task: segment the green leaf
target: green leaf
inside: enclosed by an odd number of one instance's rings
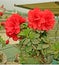
[[[1,30],[5,27],[2,26],[0,26],[0,30]]]
[[[42,44],[38,44],[37,50],[42,50]]]
[[[59,51],[59,41],[57,44],[57,42],[53,44],[52,43],[51,48],[55,51]]]
[[[0,44],[2,44],[2,47],[6,46],[6,43],[5,42],[1,37],[0,35]]]
[[[26,38],[23,44],[28,45],[28,44],[30,41],[31,40]]]
[[[55,53],[57,54],[54,54],[54,59],[59,61],[59,53]]]
[[[30,46],[26,46],[26,52],[30,52],[32,49],[32,47]]]
[[[29,34],[29,38],[32,39],[34,39],[39,37],[39,34],[38,34],[33,31],[32,30]]]
[[[35,37],[35,34],[31,31],[29,34],[29,38],[31,39]]]
[[[40,50],[45,49],[49,47],[49,44],[38,44],[37,50]]]
[[[33,39],[32,42],[33,44],[37,44],[41,41],[37,39]]]
[[[19,34],[19,36],[23,36],[28,37],[28,35],[30,31],[30,29],[28,27],[27,29],[23,29]]]
[[[43,39],[41,39],[40,44],[44,44],[45,43]]]

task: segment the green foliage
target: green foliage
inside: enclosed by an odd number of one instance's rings
[[[51,48],[54,53],[54,59],[59,61],[59,42],[57,42],[53,44],[52,43]]]
[[[37,50],[40,50],[49,48],[49,44],[38,44]]]
[[[29,31],[30,33],[30,29],[28,28],[23,30],[19,33],[19,36],[28,37]]]
[[[31,39],[35,39],[39,37],[40,36],[33,31],[32,30],[29,34],[29,38]]]
[[[22,37],[22,40],[20,40],[19,45],[18,45],[20,50],[20,54],[21,54],[21,56],[20,56],[20,61],[21,61],[21,63],[40,63],[40,62],[37,62],[39,58],[39,56],[42,62],[42,59],[44,59],[48,53],[44,53],[44,52],[41,53],[40,51],[44,50],[43,51],[49,48],[49,43],[47,39],[47,32],[46,31],[38,31],[38,30],[37,31],[33,30],[27,27],[28,26],[27,23],[25,23],[21,25],[21,32],[18,34],[19,37]],[[34,57],[36,58],[38,56],[37,61],[36,60],[34,60]],[[29,60],[36,61],[36,62],[32,62]],[[41,55],[43,55],[44,57],[42,58],[42,56]],[[26,56],[26,57],[23,57],[23,56]],[[22,55],[23,53],[24,55]],[[50,58],[48,60],[49,61]],[[42,63],[44,63],[44,61]],[[26,60],[26,59],[28,59]],[[26,61],[28,61],[26,62]],[[28,56],[27,56],[28,55]],[[41,59],[42,58],[42,59]],[[46,60],[47,61],[47,60]]]
[[[20,54],[20,63],[23,64],[39,64],[39,58],[37,56],[35,60],[35,57],[32,57],[27,54],[28,53],[22,54],[24,53]]]
[[[0,35],[0,44],[2,44],[2,47],[6,46],[6,44],[4,40],[3,41],[3,37],[2,39]]]
[[[55,51],[59,51],[59,42],[57,42],[53,44],[52,43],[51,48]]]
[[[0,26],[0,30],[4,29],[3,28],[3,26]]]

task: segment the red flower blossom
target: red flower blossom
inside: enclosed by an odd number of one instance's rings
[[[42,11],[40,9],[36,8],[34,10],[30,10],[28,14],[28,21],[29,19],[28,24],[29,27],[34,29],[35,30],[46,30],[47,31],[53,28],[55,22],[54,15],[50,10],[46,10]]]
[[[4,15],[3,14],[3,12],[0,12],[0,16]]]
[[[20,32],[20,23],[21,25],[24,21],[25,23],[25,19],[23,18],[18,14],[12,14],[12,16],[11,16],[6,20],[5,27],[7,36],[11,37],[14,41],[18,40],[17,34]]]

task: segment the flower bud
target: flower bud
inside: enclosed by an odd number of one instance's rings
[[[1,26],[4,26],[5,24],[5,22],[1,22]]]
[[[6,40],[6,44],[9,44],[9,40]]]
[[[3,12],[0,12],[0,16],[4,15],[3,14]]]

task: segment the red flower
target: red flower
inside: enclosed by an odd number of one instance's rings
[[[40,9],[36,8],[34,10],[30,10],[28,14],[28,21],[29,19],[28,23],[29,27],[34,29],[37,30],[46,30],[47,31],[53,28],[55,22],[54,15],[50,10],[46,10],[42,11]]]
[[[21,25],[24,21],[25,23],[25,19],[23,18],[18,14],[12,14],[12,16],[11,16],[6,20],[5,27],[7,36],[11,37],[14,41],[18,40],[18,37],[17,36],[20,31],[20,23]]]
[[[0,12],[0,16],[4,15],[3,14],[3,12]]]

